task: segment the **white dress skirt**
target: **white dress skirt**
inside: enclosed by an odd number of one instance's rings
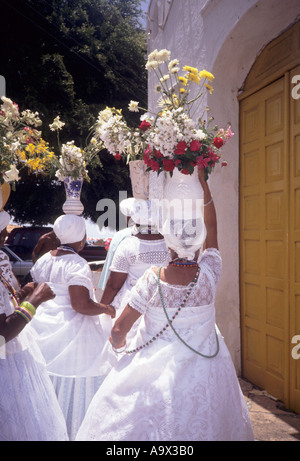
[[[29,323],[18,336],[5,344],[1,342],[0,349],[0,441],[68,441],[68,436],[64,417],[60,407],[52,384],[47,372],[44,359],[36,343],[31,325]],[[14,311],[14,307],[3,284],[0,281],[0,314],[11,315]]]
[[[90,402],[101,383],[116,361],[116,357],[111,350],[108,340],[112,326],[112,320],[110,316],[104,315],[89,316],[78,313],[70,305],[69,286],[78,285],[86,287],[89,291],[90,297],[94,300],[94,291],[92,283],[92,274],[89,266],[85,260],[76,254],[67,254],[55,257],[49,252],[43,256],[36,262],[31,271],[33,280],[39,283],[47,282],[57,296],[53,299],[40,305],[34,318],[31,323],[37,334],[37,341],[45,359],[48,372],[54,386],[58,400],[65,416],[69,437],[73,440],[82,421]]]
[[[85,441],[253,441],[253,433],[246,403],[240,388],[235,369],[228,350],[215,322],[215,312],[214,303],[216,287],[221,273],[221,257],[216,249],[209,249],[204,252],[199,264],[201,270],[197,283],[193,288],[186,305],[174,320],[173,325],[179,335],[189,346],[209,357],[217,352],[217,337],[219,344],[219,352],[215,357],[209,358],[199,355],[183,344],[170,327],[148,346],[132,354],[124,354],[103,382],[91,403],[77,436],[76,440]],[[167,324],[167,320],[161,304],[157,276],[151,267],[138,282],[132,291],[130,305],[143,314],[136,337],[128,346],[128,351],[146,343]],[[169,284],[161,282],[162,295],[169,317],[172,317],[183,300],[189,287]]]

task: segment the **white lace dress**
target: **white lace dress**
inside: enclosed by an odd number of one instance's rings
[[[76,440],[133,441],[234,441],[253,440],[253,433],[247,408],[228,349],[215,325],[215,313],[214,302],[217,283],[221,273],[221,257],[217,250],[209,249],[204,252],[200,262],[201,270],[197,284],[193,288],[187,303],[173,322],[175,329],[188,344],[205,355],[212,355],[217,351],[216,330],[220,346],[220,350],[217,356],[209,359],[198,355],[183,344],[170,328],[153,343],[136,353],[123,355],[114,369],[110,372],[92,401],[78,434]],[[146,342],[162,329],[167,322],[160,300],[157,277],[151,267],[144,275],[132,290],[130,305],[143,314],[136,339],[131,343],[129,349]],[[186,294],[188,287],[173,285],[161,282],[163,298],[170,318],[174,314]]]
[[[135,285],[138,279],[144,274],[146,270],[152,266],[165,266],[170,260],[170,253],[164,239],[148,240],[140,239],[135,236],[130,236],[123,240],[118,247],[113,258],[112,263],[110,267],[110,271],[115,272],[128,273],[127,277],[122,287],[111,304],[117,309],[117,316],[121,313],[123,309],[127,304],[130,297],[131,290]]]
[[[67,441],[68,437],[64,417],[59,405],[41,353],[35,341],[34,333],[29,323],[20,334],[5,345],[1,342],[0,349],[0,441]],[[3,284],[0,281],[0,315],[4,314],[9,317],[14,311],[14,307]]]
[[[66,420],[69,436],[73,440],[82,421],[89,404],[100,384],[115,362],[116,358],[108,344],[108,340],[112,326],[112,318],[106,315],[93,316],[83,315],[75,311],[70,305],[69,286],[78,285],[86,287],[89,291],[90,297],[94,300],[94,292],[92,282],[92,274],[89,266],[83,258],[76,254],[67,254],[55,257],[49,252],[38,259],[31,271],[33,280],[39,283],[47,282],[57,296],[53,299],[40,305],[34,318],[31,323],[38,335],[37,341],[46,361],[47,369],[55,388],[57,396]]]

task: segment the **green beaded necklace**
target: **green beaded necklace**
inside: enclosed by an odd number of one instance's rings
[[[197,271],[195,278],[190,284],[189,288],[185,297],[183,301],[180,305],[175,313],[172,317],[172,319],[169,318],[165,307],[160,283],[160,276],[161,268],[159,268],[158,275],[158,286],[161,302],[166,316],[169,322],[163,327],[163,329],[144,344],[132,350],[126,350],[125,352],[128,354],[134,353],[139,351],[153,343],[156,339],[164,333],[167,329],[170,326],[175,334],[181,342],[191,350],[202,357],[207,358],[212,358],[216,357],[219,351],[219,341],[218,336],[216,330],[215,332],[217,345],[217,349],[214,354],[209,356],[201,353],[193,348],[184,341],[178,334],[174,328],[172,323],[173,321],[179,313],[186,303],[192,290],[196,283],[199,276],[200,270],[199,265]]]

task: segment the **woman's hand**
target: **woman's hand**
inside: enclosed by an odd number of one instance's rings
[[[33,306],[37,308],[40,304],[49,300],[55,298],[55,294],[49,286],[45,283],[41,283],[34,289],[32,293],[29,297],[27,301],[34,305]]]
[[[34,282],[29,282],[21,288],[18,293],[21,298],[21,299],[25,299],[26,297],[31,295],[36,287],[37,287],[37,284]]]
[[[107,304],[108,305],[104,305],[104,309],[105,309],[103,313],[107,315],[111,316],[111,318],[115,318],[116,312],[115,308],[111,305]]]

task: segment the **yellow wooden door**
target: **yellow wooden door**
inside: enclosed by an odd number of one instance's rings
[[[288,324],[289,320],[288,271],[288,176],[287,107],[286,103],[287,93],[285,78],[281,79],[247,98],[241,102],[240,111],[241,116],[240,125],[241,140],[240,151],[241,166],[240,171],[240,243],[242,335],[243,374],[247,378],[284,401],[286,394],[285,383],[288,372],[289,350]]]
[[[287,407],[300,413],[300,196],[300,20],[268,45],[255,62],[245,82],[243,94],[239,97],[240,101],[240,276],[242,355],[242,371],[244,376],[283,401]]]

